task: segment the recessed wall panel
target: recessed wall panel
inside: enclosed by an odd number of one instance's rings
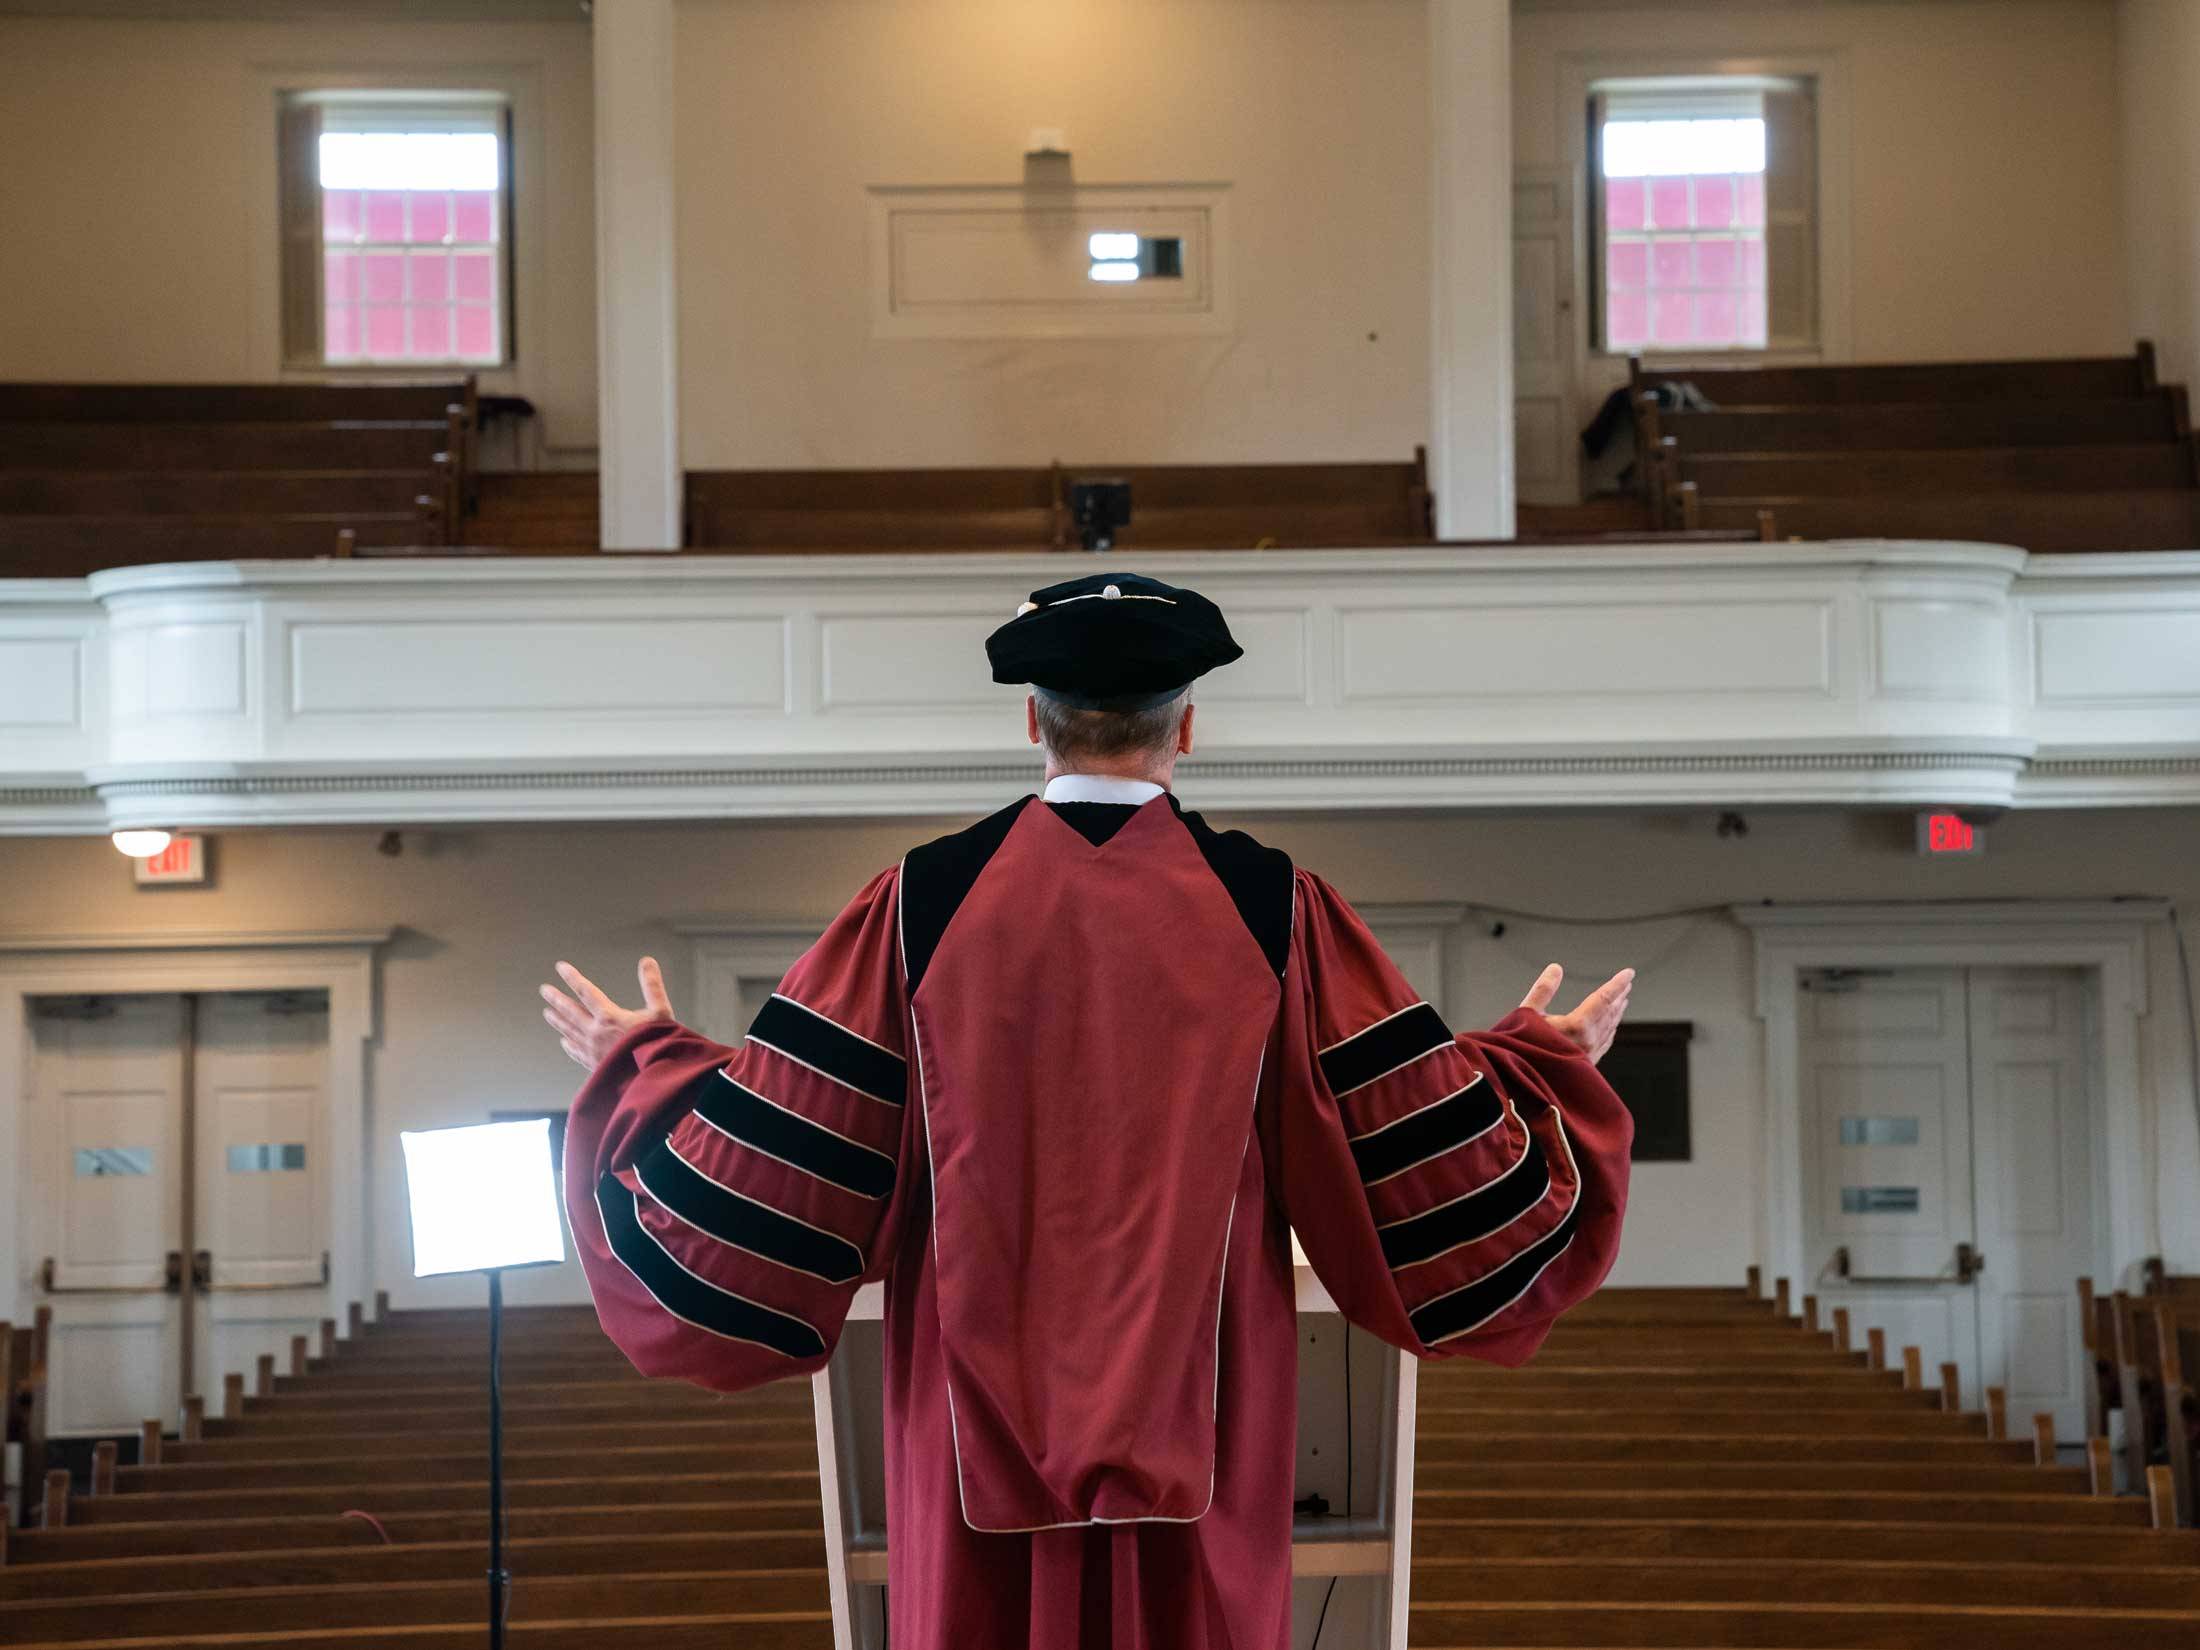
[[[774,618],[737,620],[615,619],[357,623],[300,623],[291,629],[292,716],[570,713],[723,710],[775,711],[786,705],[784,621]]]
[[[0,727],[23,729],[71,729],[78,725],[81,713],[82,644],[75,639],[0,637]]]
[[[1833,690],[1830,607],[1820,601],[1615,605],[1445,606],[1347,609],[1339,614],[1343,694],[1347,701],[1394,699],[1547,699],[1555,693],[1642,698],[1739,695],[1826,696]]]

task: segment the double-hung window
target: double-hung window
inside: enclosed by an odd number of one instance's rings
[[[1812,348],[1816,343],[1814,103],[1808,83],[1746,76],[1599,82],[1591,102],[1596,212],[1599,343],[1606,351],[1683,353]]]
[[[284,102],[283,121],[285,354],[290,364],[341,367],[490,367],[510,361],[509,112],[503,100],[485,95],[348,91],[295,94]]]

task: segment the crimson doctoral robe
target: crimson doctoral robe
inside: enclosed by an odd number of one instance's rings
[[[728,1391],[821,1368],[861,1281],[884,1280],[890,1632],[898,1650],[1287,1650],[1297,1346],[1289,1231],[1349,1320],[1411,1353],[1519,1364],[1610,1268],[1619,1240],[1632,1123],[1612,1089],[1533,1013],[1515,1012],[1485,1034],[1453,1035],[1332,889],[1241,833],[1217,833],[1165,795],[1132,809],[1026,800],[910,855],[867,887],[793,969],[735,1049],[668,1022],[637,1030],[591,1075],[572,1108],[565,1151],[568,1212],[604,1327],[641,1370]]]

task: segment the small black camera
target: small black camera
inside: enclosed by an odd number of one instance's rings
[[[1105,479],[1075,482],[1071,485],[1069,498],[1071,515],[1087,551],[1104,552],[1113,549],[1117,531],[1131,521],[1131,485],[1123,480]]]

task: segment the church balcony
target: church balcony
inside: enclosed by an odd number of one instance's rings
[[[61,834],[140,826],[972,814],[1034,784],[1017,690],[991,684],[980,644],[1031,589],[1104,564],[1074,555],[688,556],[191,563],[121,568],[78,580],[0,580],[0,831]],[[1140,556],[1138,570],[1203,589],[1226,610],[1248,657],[1200,684],[1199,750],[1184,787],[1213,810],[1711,806],[2108,806],[2200,802],[2200,553],[2046,556],[1976,544],[1865,541],[1816,544],[1183,553]]]

